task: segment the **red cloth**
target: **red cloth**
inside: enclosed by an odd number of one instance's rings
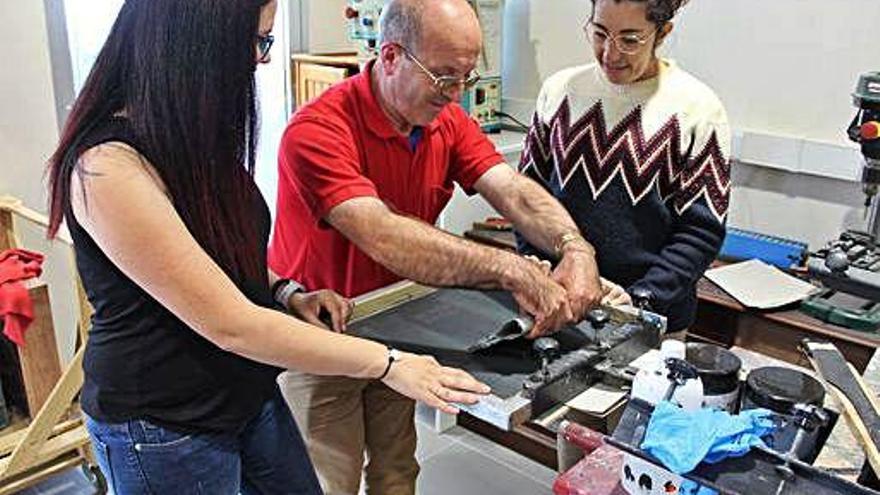
[[[626,495],[627,491],[623,487],[620,481],[623,464],[623,452],[609,445],[604,445],[588,454],[569,470],[557,477],[553,485],[553,494],[558,495]]]
[[[378,197],[397,213],[418,218],[433,224],[451,197],[456,182],[471,195],[474,183],[489,169],[503,162],[503,158],[475,122],[456,104],[447,105],[426,129],[414,152],[408,138],[397,133],[379,106],[370,87],[370,63],[363,72],[334,86],[294,115],[283,136],[279,153],[279,177],[276,221],[268,259],[270,267],[281,276],[297,280],[311,290],[329,288],[351,297],[395,282],[401,279],[372,260],[321,219],[334,207],[354,197]]]
[[[12,341],[20,346],[24,346],[24,333],[33,319],[33,305],[27,289],[21,282],[39,276],[42,272],[42,263],[45,258],[42,254],[22,249],[11,249],[0,252],[0,315],[4,319],[3,333]]]

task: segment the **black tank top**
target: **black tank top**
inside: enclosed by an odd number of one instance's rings
[[[85,412],[99,421],[120,422],[135,419],[145,419],[171,429],[187,432],[213,431],[235,432],[256,415],[265,401],[274,393],[279,369],[224,351],[199,335],[150,296],[112,263],[78,223],[69,205],[65,216],[75,247],[77,267],[89,299],[95,310],[84,357],[85,380],[81,396],[81,405]],[[123,142],[142,152],[124,119],[114,119],[87,135],[82,150],[109,142]],[[253,217],[262,241],[260,263],[267,274],[265,248],[270,228],[270,214],[263,198],[254,183]],[[267,277],[236,284],[253,303],[266,307],[274,307]]]

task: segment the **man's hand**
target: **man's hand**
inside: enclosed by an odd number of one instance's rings
[[[295,316],[316,326],[329,329],[327,323],[321,319],[322,311],[329,316],[333,331],[343,333],[347,330],[346,323],[350,317],[353,309],[353,302],[330,290],[319,290],[314,292],[292,294],[288,302],[288,310]]]
[[[602,300],[604,292],[600,280],[593,249],[585,243],[583,247],[572,243],[567,246],[560,261],[552,274],[552,278],[566,289],[569,303],[575,321],[581,320],[588,311],[598,306]]]
[[[510,290],[521,310],[533,317],[535,323],[527,338],[536,338],[553,332],[574,320],[565,289],[549,277],[549,264],[532,257],[527,258],[516,258],[513,276],[514,284]]]

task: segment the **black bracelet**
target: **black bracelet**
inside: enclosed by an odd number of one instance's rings
[[[395,350],[391,346],[386,346],[388,351],[388,362],[383,372],[377,379],[377,380],[381,381],[387,376],[390,371],[392,365],[396,360]]]

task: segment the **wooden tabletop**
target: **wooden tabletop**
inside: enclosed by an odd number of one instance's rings
[[[796,306],[779,309],[763,311],[745,307],[711,281],[703,277],[697,282],[697,292],[699,300],[719,305],[734,311],[755,313],[766,319],[794,327],[820,336],[848,341],[861,346],[879,348],[880,344],[880,333],[859,331],[825,322],[800,311]]]

